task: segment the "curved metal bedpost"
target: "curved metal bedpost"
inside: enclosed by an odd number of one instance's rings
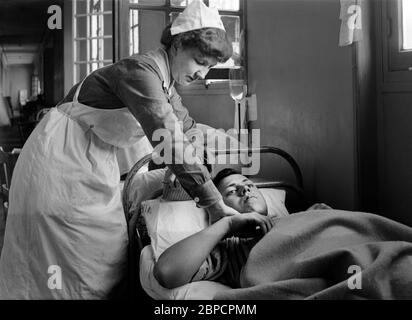
[[[122,199],[123,208],[127,223],[128,239],[129,240],[127,256],[128,256],[127,271],[127,281],[126,283],[129,299],[136,299],[136,295],[141,299],[145,299],[148,297],[144,290],[140,284],[140,276],[138,271],[140,263],[140,253],[143,248],[141,237],[137,228],[138,214],[131,215],[129,211],[130,209],[130,203],[128,196],[128,192],[123,192]],[[124,184],[123,191],[128,190],[135,175],[142,167],[151,161],[153,155],[149,154],[138,161],[127,174]],[[140,207],[136,210],[140,213]]]
[[[148,154],[139,160],[132,168],[128,173],[125,180],[123,188],[123,190],[128,190],[131,183],[135,175],[141,168],[152,160],[152,154]],[[131,209],[126,206],[130,203],[128,198],[128,194],[127,192],[123,192],[122,199],[123,207],[124,211],[127,216],[127,220],[131,219],[128,215],[129,209]]]
[[[299,166],[295,160],[290,154],[285,151],[281,149],[269,146],[264,146],[257,148],[251,148],[235,149],[209,150],[215,153],[215,155],[221,154],[242,153],[248,153],[248,154],[256,152],[261,153],[270,153],[278,155],[287,161],[292,168],[295,175],[296,181],[299,188],[303,189],[303,177]]]

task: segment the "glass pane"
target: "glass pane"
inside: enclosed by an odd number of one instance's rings
[[[86,37],[87,35],[87,17],[85,16],[83,17],[77,17],[76,20],[76,33],[75,37]]]
[[[170,12],[170,17],[169,19],[171,19],[168,21],[173,22],[177,17],[178,15],[179,17],[180,12],[172,12],[171,14]]]
[[[225,29],[229,39],[231,40],[233,44],[234,50],[235,51],[239,53],[238,48],[239,48],[240,36],[240,18],[235,16],[221,16]]]
[[[103,40],[104,42],[104,60],[112,60],[113,58],[113,40],[111,39],[105,39]]]
[[[86,61],[87,59],[87,40],[76,40],[75,43],[75,54],[74,61]]]
[[[83,79],[87,76],[87,65],[85,64],[76,64],[75,66],[76,74],[76,78],[75,76],[74,82],[77,83]]]
[[[209,0],[209,6],[218,8],[220,10],[229,10],[238,11],[239,9],[239,0]]]
[[[112,35],[113,23],[112,15],[110,14],[106,14],[108,15],[103,15],[104,25],[104,35]]]
[[[93,15],[89,17],[90,21],[90,36],[93,37],[97,37],[102,35],[102,15]]]
[[[113,9],[113,1],[111,0],[104,0],[103,3],[104,7],[103,10],[106,11],[110,11],[110,13]]]
[[[130,3],[137,4],[145,5],[150,6],[160,6],[165,5],[166,1],[167,0],[130,0]]]
[[[229,67],[235,65],[239,65],[241,60],[241,53],[240,44],[241,40],[240,33],[240,18],[235,16],[221,16],[221,17],[229,39],[232,41],[233,51],[233,56],[225,63],[220,65],[220,67]]]
[[[144,31],[139,33],[139,48],[140,52],[145,52],[157,48],[161,45],[160,41],[163,30],[165,27],[165,12],[159,11],[139,10],[139,30]],[[151,32],[147,32],[148,29]]]
[[[91,13],[97,13],[102,11],[102,0],[89,0],[89,6],[90,4],[89,11]]]
[[[190,4],[193,0],[171,0],[171,5],[175,7],[185,7],[188,5],[186,4]]]
[[[90,54],[89,61],[101,60],[102,58],[102,43],[101,45],[102,39],[91,39],[90,42]]]
[[[87,1],[85,0],[76,0],[75,2],[76,8],[75,12],[77,13],[75,14],[86,14],[87,12]]]
[[[154,49],[161,46],[160,41],[161,35],[165,26],[165,11],[140,10],[132,9],[130,12],[130,37],[129,52],[131,55],[136,53],[143,52]],[[150,29],[150,32],[146,31]]]
[[[406,50],[411,50],[412,48],[412,1],[410,0],[404,0],[402,1],[402,5],[403,31],[403,49]]]
[[[90,66],[90,72],[92,72],[98,69],[99,67],[99,63],[95,62],[97,63],[91,63]]]
[[[138,10],[130,10],[129,17],[130,29],[130,33],[129,37],[130,41],[129,46],[129,51],[130,55],[136,54],[139,53],[139,31],[138,20],[139,22],[138,15]]]

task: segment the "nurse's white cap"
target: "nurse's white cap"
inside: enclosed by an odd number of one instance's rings
[[[174,21],[171,27],[171,35],[174,35],[185,32],[199,29],[204,28],[216,28],[225,31],[225,29],[217,9],[208,7],[200,0],[193,0],[187,7]]]

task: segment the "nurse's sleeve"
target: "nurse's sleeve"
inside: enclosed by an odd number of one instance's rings
[[[170,98],[172,106],[177,117],[183,124],[183,131],[186,132],[191,129],[195,127],[196,127],[196,123],[194,119],[190,116],[188,111],[186,107],[183,105],[182,100],[180,96],[174,87],[172,87],[171,92]]]
[[[113,81],[116,93],[120,99],[136,118],[141,125],[146,135],[154,148],[163,141],[153,141],[153,133],[159,129],[167,129],[175,139],[171,147],[175,156],[172,160],[172,164],[167,163],[168,166],[177,177],[185,190],[196,201],[198,206],[206,208],[214,204],[222,199],[221,195],[210,179],[210,175],[206,167],[199,163],[190,164],[186,162],[183,156],[186,151],[194,154],[194,149],[183,133],[176,134],[177,130],[182,130],[172,106],[166,98],[159,75],[148,65],[143,64],[131,59],[125,59],[118,63],[118,67],[116,71],[116,81]],[[178,152],[183,149],[185,152]]]

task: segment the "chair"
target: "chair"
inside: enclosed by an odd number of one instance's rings
[[[11,97],[9,96],[5,96],[7,97],[4,97],[8,106],[10,114],[10,121],[12,126],[17,126],[19,134],[19,137],[21,141],[21,143],[24,143],[24,136],[23,131],[22,124],[24,121],[21,110],[19,110],[19,114],[17,115],[16,115],[11,102]]]
[[[7,219],[8,203],[9,192],[11,183],[12,174],[18,157],[20,153],[20,149],[15,149],[11,152],[5,152],[1,146],[0,149],[0,167],[1,165],[0,175],[1,199],[5,214],[5,219]]]
[[[21,120],[21,114],[15,114],[15,110],[14,110],[11,102],[11,98],[10,96],[6,96],[4,97],[9,110],[8,112],[9,112],[11,124],[13,125],[20,122]]]

